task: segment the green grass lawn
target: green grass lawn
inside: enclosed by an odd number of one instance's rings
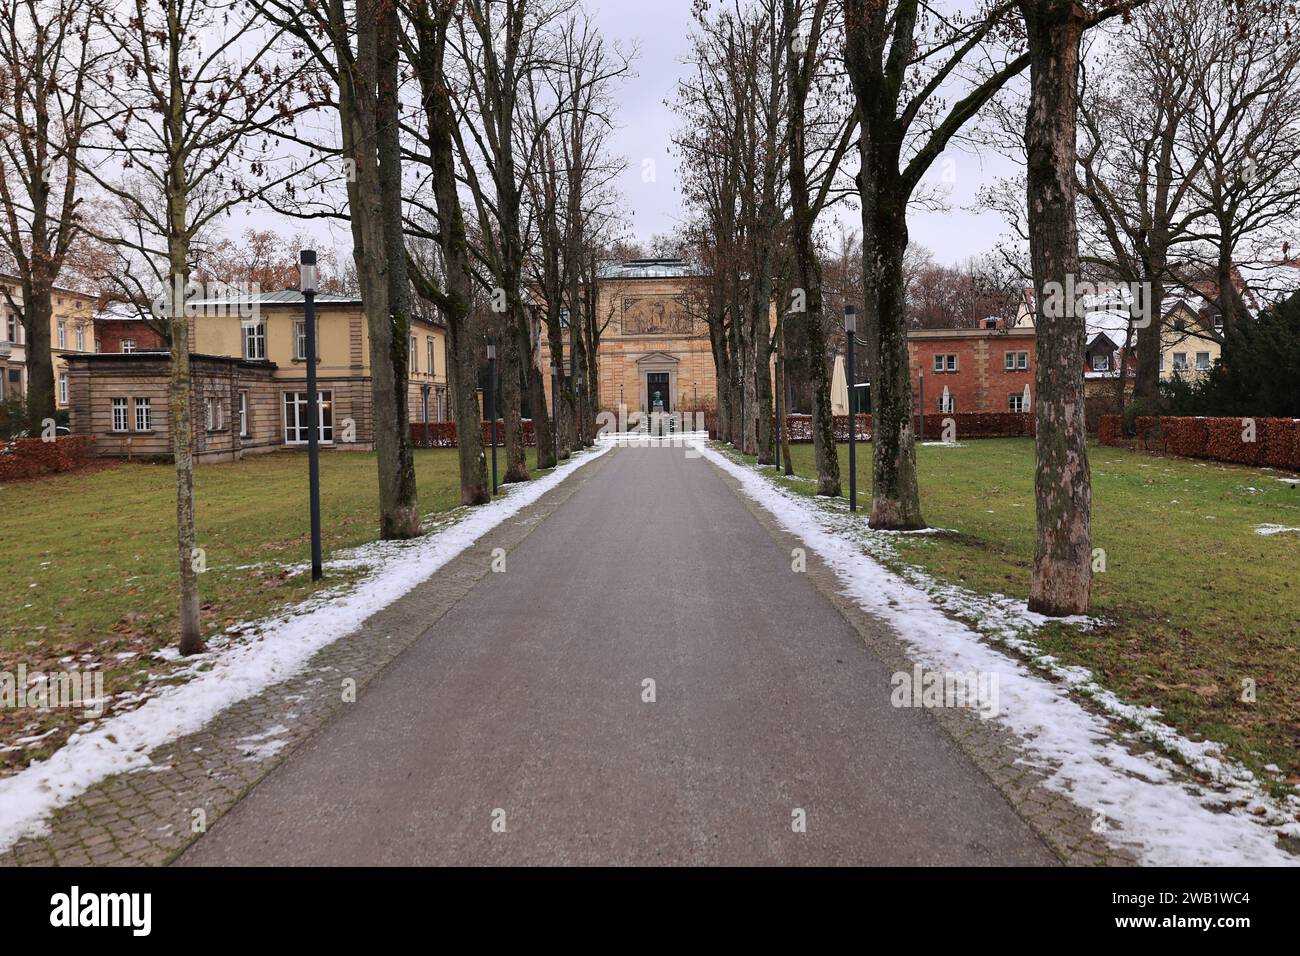
[[[0,528],[0,670],[14,672],[19,661],[30,671],[63,669],[60,659],[72,655],[102,661],[109,693],[140,686],[146,671],[160,666],[147,655],[176,641],[177,587],[173,466],[166,464],[122,463],[101,469],[0,486],[5,516]],[[237,622],[255,619],[313,593],[309,574],[292,574],[285,568],[309,563],[310,551],[306,454],[281,452],[250,457],[240,462],[201,465],[196,470],[197,542],[206,553],[207,570],[199,577],[204,631],[207,636]],[[321,455],[322,542],[327,561],[331,552],[370,542],[378,538],[378,484],[374,453],[327,451]],[[448,512],[460,505],[456,449],[415,451],[420,507],[425,515]],[[11,739],[34,720],[33,711],[0,711],[0,743]],[[62,741],[58,733],[38,750],[0,753],[0,769],[24,763]],[[327,572],[323,587],[346,580],[349,572]],[[115,654],[140,654],[138,659],[118,661]],[[73,716],[50,713],[69,727]]]
[[[1093,481],[1093,546],[1105,550],[1106,572],[1095,575],[1092,609],[1107,624],[1092,631],[1053,625],[1038,632],[1038,645],[1064,662],[1091,667],[1103,684],[1132,702],[1157,706],[1183,733],[1219,740],[1254,769],[1274,762],[1298,784],[1300,778],[1300,533],[1257,534],[1258,525],[1300,526],[1300,485],[1278,481],[1289,473],[1175,458],[1095,445],[1089,450]],[[895,547],[900,558],[943,581],[1026,599],[1035,549],[1034,446],[1031,439],[989,439],[952,447],[918,447],[918,470],[924,518],[931,526],[954,530],[950,535],[899,536]],[[871,445],[858,445],[858,503],[865,520],[870,500]],[[791,462],[799,475],[815,476],[812,445],[793,445]],[[1244,679],[1256,681],[1256,703],[1241,701]],[[839,453],[847,496],[847,445]],[[790,482],[792,489],[808,494],[807,482]]]

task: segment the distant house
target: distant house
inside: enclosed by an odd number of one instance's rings
[[[56,286],[52,291],[51,350],[56,408],[68,407],[68,371],[65,356],[94,350],[93,297],[85,293]],[[29,387],[28,344],[22,322],[23,295],[21,282],[14,276],[0,276],[0,363],[0,402],[25,398]]]
[[[1007,412],[1031,412],[1036,360],[1035,334],[1032,326],[1007,326],[1001,319],[988,319],[975,329],[934,329],[914,330],[908,333],[909,360],[913,371],[914,406],[928,413]]]
[[[308,438],[304,298],[297,290],[227,299],[202,299],[189,303],[197,313],[191,320],[191,412],[194,425],[193,451],[199,461],[238,459],[247,453],[305,446]],[[118,338],[119,350],[69,356],[72,433],[92,436],[95,454],[106,456],[170,457],[170,353],[125,347],[127,335]],[[372,449],[374,440],[368,332],[360,299],[323,293],[317,294],[317,384],[319,391],[318,439],[325,445],[356,449]],[[424,316],[412,319],[409,346],[408,418],[413,422],[449,419],[445,330],[441,323]],[[127,325],[106,330],[100,345],[106,344]]]
[[[138,306],[127,303],[110,303],[94,314],[95,352],[128,353],[164,349],[168,347],[156,328],[157,324],[148,313]]]

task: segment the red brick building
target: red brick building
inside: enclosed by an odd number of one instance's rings
[[[101,353],[125,353],[160,350],[167,347],[159,333],[146,321],[142,313],[135,307],[121,304],[112,304],[94,315],[94,327],[95,351]]]
[[[907,335],[915,408],[922,408],[922,385],[925,412],[984,413],[1032,411],[1032,404],[1024,402],[1027,387],[1032,398],[1036,362],[1035,331],[1032,327],[1005,328],[1001,322],[990,323],[984,327],[973,329],[914,330]],[[943,402],[946,387],[947,403]]]

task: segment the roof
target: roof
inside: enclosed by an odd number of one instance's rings
[[[68,362],[92,361],[128,364],[133,362],[148,361],[170,361],[170,351],[166,349],[146,349],[127,353],[113,352],[69,352],[64,357]],[[191,362],[208,362],[231,365],[236,365],[259,369],[274,370],[278,367],[276,363],[265,360],[249,360],[239,356],[219,355],[191,352],[190,357]]]
[[[629,260],[603,264],[598,270],[597,277],[602,280],[611,279],[687,278],[698,276],[699,272],[693,265],[681,259],[669,258],[654,258]]]

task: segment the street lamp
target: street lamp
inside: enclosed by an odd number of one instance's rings
[[[488,409],[490,424],[491,458],[492,476],[492,495],[496,496],[498,487],[497,476],[497,420],[496,397],[497,386],[496,379],[496,348],[494,342],[488,342],[487,347],[487,358],[489,370],[489,382]]]
[[[315,250],[300,250],[300,277],[299,286],[305,302],[305,316],[308,440],[312,581],[320,580],[323,572],[321,546],[319,470],[319,414],[316,369],[316,321],[314,299],[318,284],[317,259]]]
[[[579,442],[583,444],[585,435],[583,429],[585,425],[584,410],[585,407],[583,387],[584,379],[582,370],[580,368],[575,375],[576,391],[577,425]]]
[[[850,509],[856,512],[856,433],[855,382],[856,378],[854,358],[854,345],[856,329],[856,309],[851,303],[844,306],[844,327],[846,338],[849,390],[849,459]]]

